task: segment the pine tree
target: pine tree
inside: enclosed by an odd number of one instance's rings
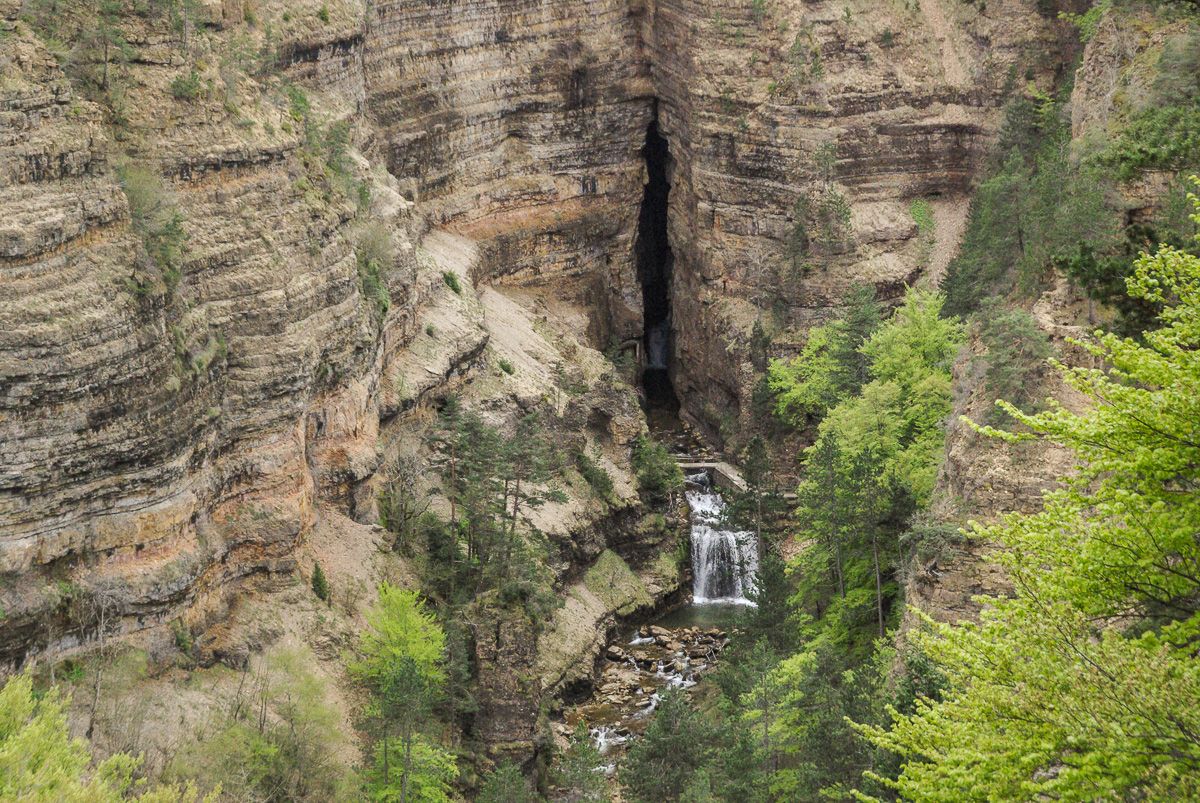
[[[586,724],[580,721],[572,735],[568,749],[559,760],[555,773],[555,781],[561,793],[561,800],[565,803],[605,803],[610,799],[603,770],[604,759],[593,743]]]
[[[311,579],[311,586],[314,593],[320,600],[328,602],[330,598],[330,588],[325,574],[319,563],[314,563],[314,567]]]
[[[664,801],[677,801],[694,773],[706,763],[709,740],[709,728],[700,714],[691,707],[685,694],[677,689],[670,689],[663,692],[654,718],[641,739],[637,740],[629,751],[620,770],[620,781],[630,800],[636,803],[660,803]]]
[[[505,762],[495,769],[487,778],[481,787],[478,795],[475,799],[476,803],[535,803],[540,799],[533,791],[517,766],[510,762]]]

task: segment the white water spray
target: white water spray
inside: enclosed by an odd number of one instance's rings
[[[708,488],[705,477],[705,486],[690,488],[686,494],[691,511],[691,557],[693,576],[693,601],[697,604],[728,604],[755,605],[746,596],[753,586],[758,568],[758,546],[753,532],[727,530],[721,522],[724,502],[720,495]]]

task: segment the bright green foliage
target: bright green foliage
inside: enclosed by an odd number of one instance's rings
[[[936,457],[941,447],[941,424],[950,411],[950,365],[963,339],[962,326],[956,319],[940,317],[944,298],[938,293],[910,289],[903,306],[861,346],[860,353],[868,359],[871,379],[857,397],[843,402],[828,413],[820,428],[820,438],[830,434],[838,438],[844,453],[844,466],[870,448],[881,463],[880,476],[894,477],[921,503],[931,491],[936,470]]]
[[[367,780],[372,798],[381,801],[447,800],[448,785],[456,773],[453,755],[435,744],[424,732],[428,730],[446,679],[444,664],[447,636],[432,614],[427,611],[416,593],[384,584],[380,586],[378,603],[367,615],[368,628],[359,642],[360,659],[351,665],[351,671],[366,684],[373,694],[369,714],[375,722],[378,739],[375,764]],[[419,788],[429,797],[417,796]]]
[[[114,803],[118,801],[136,800],[140,803],[195,803],[200,796],[193,785],[161,786],[147,790],[142,781],[134,782],[133,777],[142,759],[119,753],[93,767],[88,744],[84,741],[70,738],[67,725],[66,702],[55,688],[43,695],[35,695],[29,674],[11,677],[0,690],[0,800],[27,801],[31,803]],[[214,802],[220,789],[203,799],[207,803]]]
[[[360,640],[361,659],[354,667],[355,672],[369,683],[378,684],[385,679],[392,666],[407,658],[414,662],[418,671],[432,682],[441,682],[444,678],[441,667],[445,646],[445,634],[433,615],[427,611],[415,591],[408,591],[385,583],[380,586],[378,603],[367,615],[368,628]]]
[[[775,395],[775,411],[780,417],[796,426],[801,426],[811,418],[819,418],[844,397],[854,393],[868,380],[867,357],[860,352],[861,347],[879,325],[880,310],[871,287],[861,285],[851,289],[847,308],[837,320],[809,331],[807,342],[801,354],[789,361],[773,360],[768,369],[768,385]]]
[[[1083,414],[1057,406],[1032,416],[1005,404],[1006,410],[1034,434],[1020,436],[984,429],[999,438],[1040,437],[1071,447],[1081,460],[1080,472],[1061,489],[1045,494],[1042,512],[1010,515],[991,527],[975,526],[975,535],[1003,546],[999,558],[1015,582],[1014,598],[992,600],[979,623],[954,627],[930,623],[930,633],[916,639],[946,675],[948,687],[941,702],[920,701],[911,716],[900,716],[891,729],[863,728],[875,744],[898,753],[905,763],[893,789],[906,798],[926,800],[1003,799],[1193,799],[1200,795],[1200,670],[1193,646],[1200,635],[1200,493],[1200,360],[1200,258],[1166,247],[1139,260],[1128,285],[1131,294],[1164,306],[1160,328],[1146,333],[1144,345],[1106,333],[1084,345],[1106,369],[1061,367],[1064,380],[1096,403]]]
[[[461,281],[458,275],[451,271],[444,271],[442,275],[444,283],[445,283],[449,289],[457,295],[461,295],[462,291]]]
[[[801,599],[816,615],[827,609],[835,593],[839,615],[856,616],[868,577],[874,592],[877,634],[882,636],[891,588],[887,579],[893,567],[895,551],[892,547],[909,513],[927,500],[933,486],[942,442],[942,423],[950,411],[950,364],[962,340],[962,326],[954,319],[941,318],[942,296],[926,291],[910,290],[904,304],[857,349],[866,362],[870,379],[855,395],[843,397],[821,422],[816,443],[806,451],[807,475],[797,490],[799,522],[812,545],[803,555]]]
[[[540,799],[530,788],[518,767],[510,762],[506,762],[493,771],[484,782],[474,803],[535,803]]]
[[[208,725],[195,733],[193,743],[182,745],[166,768],[167,777],[196,780],[204,786],[221,786],[229,800],[330,800],[346,793],[350,776],[338,755],[341,745],[339,712],[327,702],[326,682],[312,672],[313,655],[306,651],[282,651],[272,654],[257,671],[238,686],[237,694]]]
[[[1112,7],[1112,0],[1098,0],[1085,13],[1079,14],[1064,12],[1059,16],[1074,25],[1079,31],[1080,39],[1083,43],[1087,43],[1095,34],[1100,22]]]
[[[645,435],[639,435],[634,443],[632,453],[632,464],[641,490],[654,500],[663,501],[683,486],[684,477],[681,470],[664,445]]]
[[[572,735],[568,749],[559,759],[554,773],[555,783],[560,790],[555,799],[570,803],[606,803],[610,799],[604,773],[596,771],[606,763],[593,743],[586,724],[580,721]]]
[[[773,767],[772,791],[779,799],[808,800],[827,794],[843,798],[873,763],[873,753],[845,722],[847,716],[866,722],[881,722],[878,700],[887,671],[887,657],[877,650],[875,640],[883,637],[899,590],[895,577],[900,558],[901,538],[911,514],[929,498],[942,444],[942,423],[951,410],[949,367],[964,336],[958,321],[941,317],[942,296],[911,289],[903,305],[863,343],[858,352],[867,360],[868,381],[853,395],[843,396],[820,423],[817,440],[806,452],[806,476],[797,489],[799,537],[809,543],[790,566],[797,587],[787,619],[798,622],[802,648],[757,680],[752,690],[738,697],[747,714],[763,729]],[[769,562],[764,561],[764,579],[772,576]]]
[[[403,742],[394,740],[380,740],[375,747],[374,762],[367,776],[369,799],[378,803],[398,803],[403,800],[413,803],[451,803],[454,799],[452,785],[457,777],[457,768],[453,754],[420,736],[415,736],[411,743],[406,756]],[[405,773],[399,772],[406,764],[410,770]]]

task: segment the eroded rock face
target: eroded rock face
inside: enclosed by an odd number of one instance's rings
[[[354,203],[314,166],[301,129],[278,95],[279,88],[239,72],[224,92],[178,102],[167,88],[176,61],[163,31],[132,15],[128,37],[142,46],[143,61],[127,67],[127,104],[119,149],[100,109],[81,95],[25,24],[8,21],[0,162],[0,206],[6,222],[3,274],[0,406],[0,569],[9,579],[3,593],[10,638],[0,640],[0,657],[9,664],[44,649],[68,648],[76,637],[27,631],[38,618],[103,586],[119,601],[121,629],[136,630],[181,611],[198,623],[220,612],[241,579],[292,570],[291,552],[312,522],[315,496],[367,476],[374,467],[378,372],[403,339],[415,257],[408,241],[415,219],[386,176],[357,164],[373,194],[372,218],[385,229],[395,259],[380,268],[398,311],[385,321],[362,291],[354,248]],[[146,174],[151,205],[178,213],[185,243],[175,279],[145,251],[149,243],[118,184],[121,160],[127,184],[131,169]],[[213,31],[202,44],[216,59],[230,44],[225,31]]]
[[[69,78],[10,2],[0,10],[0,502],[0,664],[70,650],[93,636],[95,623],[69,624],[68,609],[83,599],[115,599],[114,631],[143,633],[178,617],[199,634],[224,617],[231,599],[294,573],[296,549],[325,507],[370,522],[376,470],[411,412],[476,375],[493,341],[513,355],[524,336],[487,319],[531,302],[507,296],[449,303],[441,272],[499,286],[527,285],[581,311],[576,331],[591,347],[642,338],[642,301],[634,254],[646,166],[642,151],[652,120],[668,141],[674,379],[687,415],[718,434],[749,413],[748,332],[759,318],[785,340],[827,316],[852,282],[869,282],[893,300],[931,259],[907,209],[910,199],[937,195],[937,244],[952,244],[954,215],[989,138],[1010,68],[1053,44],[1054,24],[1036,13],[1034,0],[991,0],[985,17],[969,4],[924,0],[908,11],[872,3],[777,2],[757,16],[750,4],[695,0],[396,2],[238,2],[209,3],[186,49],[163,19],[129,13],[121,22],[138,58],[119,67],[125,102],[106,111]],[[596,528],[608,514],[580,509],[557,530],[556,572],[571,583],[610,546],[642,569],[669,539],[634,515],[610,542]],[[174,279],[148,253],[145,232],[120,185],[119,161],[156,175],[155,204],[179,213],[186,244]],[[618,466],[641,420],[629,394],[593,393],[562,412]],[[844,199],[851,217],[833,237],[806,231],[803,254],[791,254],[799,198]],[[494,412],[521,409],[545,389],[536,382],[511,393],[474,392]],[[530,658],[533,640],[514,645],[479,643],[500,662]],[[530,713],[499,680],[496,720]],[[372,232],[385,241],[369,282],[360,255]],[[580,620],[601,627],[612,606],[588,601]],[[172,86],[196,65],[202,92]],[[338,151],[330,143],[337,123],[346,125]],[[82,25],[66,3],[62,25]],[[388,288],[386,310],[371,282]]]
[[[672,372],[686,410],[712,433],[732,432],[750,410],[749,338],[756,319],[785,343],[831,315],[854,283],[873,284],[881,300],[892,301],[945,251],[953,251],[971,183],[997,123],[997,111],[1014,72],[1044,68],[1036,59],[1022,58],[1022,50],[1052,47],[1056,27],[1026,2],[988,3],[985,17],[969,4],[928,0],[903,7],[876,3],[772,3],[757,13],[752,6],[659,0],[651,5],[648,43],[663,132],[672,145],[671,240],[676,255],[673,318],[679,352]],[[930,241],[921,237],[908,207],[916,199],[932,200],[936,225]],[[848,203],[849,218],[837,231],[823,232],[818,206]]]

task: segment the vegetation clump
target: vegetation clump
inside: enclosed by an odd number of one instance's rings
[[[194,100],[200,97],[202,90],[202,84],[198,73],[193,69],[187,73],[178,76],[171,81],[170,88],[173,97],[179,100]]]
[[[145,167],[128,162],[118,167],[118,179],[129,204],[132,227],[140,238],[148,256],[167,292],[172,294],[180,281],[188,236],[183,228],[184,217],[176,206],[172,194],[168,191],[159,175]],[[132,280],[139,294],[149,291],[150,283],[135,276]]]
[[[1080,460],[1079,472],[1046,494],[1039,513],[1011,514],[993,525],[974,525],[972,537],[1002,546],[998,559],[1014,579],[1014,596],[990,599],[978,624],[941,625],[930,621],[916,639],[948,679],[945,691],[886,724],[861,728],[873,743],[898,755],[904,765],[887,787],[905,798],[950,797],[1077,797],[1120,799],[1189,799],[1200,796],[1199,685],[1193,644],[1200,627],[1200,580],[1186,567],[1200,562],[1195,532],[1200,521],[1195,424],[1200,418],[1200,375],[1195,358],[1200,339],[1200,258],[1167,245],[1139,259],[1128,282],[1129,294],[1163,306],[1157,327],[1145,333],[1143,343],[1106,333],[1081,344],[1104,368],[1060,366],[1061,378],[1095,403],[1079,414],[1057,405],[1031,415],[1004,401],[999,405],[1029,431],[1020,435],[984,427],[979,431],[1007,441],[1040,438],[1068,446]]]
[[[314,594],[323,601],[328,602],[330,599],[330,586],[323,570],[319,563],[315,563],[311,578],[311,587]]]
[[[632,463],[641,490],[654,499],[660,501],[666,500],[682,487],[684,481],[683,474],[677,463],[663,444],[643,434],[634,441],[632,453]]]

